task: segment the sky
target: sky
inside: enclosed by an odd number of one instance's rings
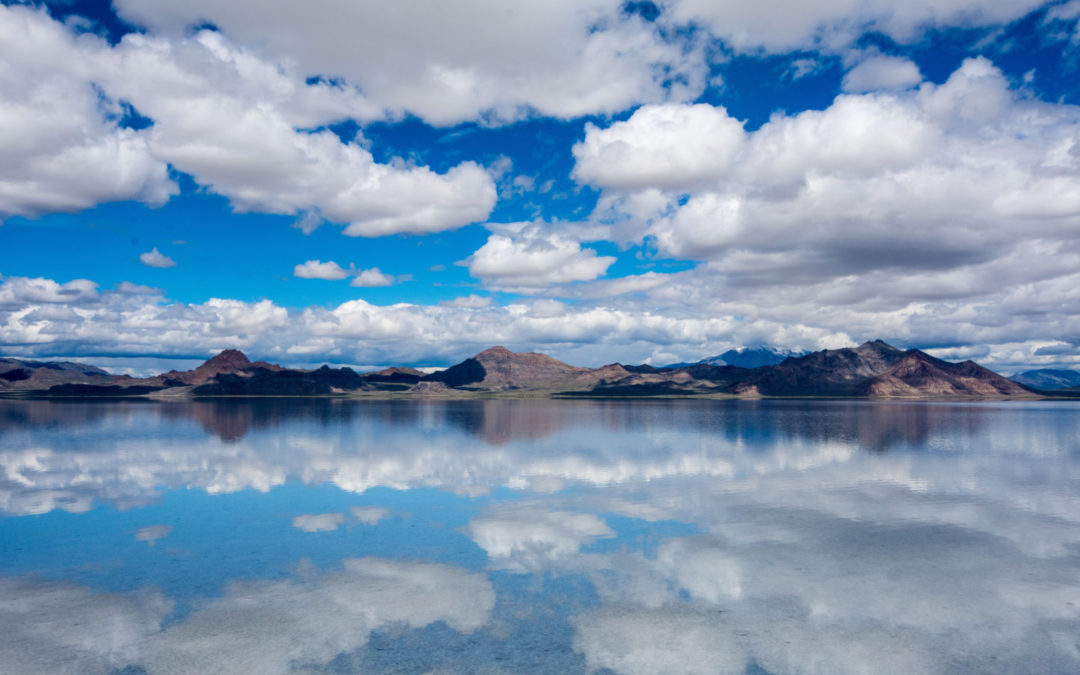
[[[474,2],[284,3],[140,0],[0,4],[0,355],[75,359],[133,373],[197,362],[227,347],[285,365],[447,366],[497,343],[516,351],[541,351],[576,365],[688,362],[746,345],[805,350],[846,347],[877,338],[953,360],[972,359],[1006,373],[1037,367],[1080,367],[1080,0],[859,0],[734,2],[726,0]]]

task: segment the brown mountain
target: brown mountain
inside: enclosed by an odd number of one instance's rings
[[[275,372],[284,370],[281,366],[262,361],[252,362],[240,351],[235,349],[226,349],[211,358],[193,370],[189,371],[177,371],[173,370],[158,376],[153,379],[176,382],[188,385],[197,385],[204,384],[219,375],[241,373],[250,369],[259,368]]]
[[[901,350],[876,339],[854,348],[818,351],[799,358],[790,358],[775,366],[758,369],[755,374],[729,387],[727,391],[742,395],[785,396],[846,396],[880,398],[982,397],[1033,397],[1038,395],[1031,390],[970,361],[951,363],[931,356],[919,350]]]
[[[699,364],[676,368],[658,369],[647,366],[624,366],[619,363],[592,371],[598,382],[587,392],[578,392],[578,394],[595,394],[607,396],[635,396],[644,397],[662,395],[689,395],[717,393],[751,375],[754,371],[740,367]]]
[[[741,395],[786,396],[860,396],[860,389],[867,381],[884,373],[902,358],[905,352],[879,340],[866,342],[858,347],[814,352],[801,357],[789,358],[777,365],[755,369],[752,374],[727,388],[727,392]]]
[[[424,374],[423,372],[411,367],[390,367],[376,371],[364,373],[361,377],[369,382],[376,383],[397,383],[413,385],[419,382]]]
[[[916,350],[903,351],[876,339],[854,348],[821,351],[755,368],[701,364],[671,369],[613,364],[594,369],[575,367],[541,353],[514,353],[504,347],[492,347],[447,369],[427,375],[410,368],[390,368],[360,375],[348,368],[297,370],[249,360],[240,350],[225,350],[191,371],[173,371],[147,379],[113,376],[102,370],[81,364],[31,362],[0,358],[0,390],[36,390],[46,396],[135,396],[151,394],[166,396],[306,396],[344,395],[356,392],[408,392],[426,396],[447,395],[453,390],[487,393],[513,391],[594,396],[639,396],[716,394],[742,396],[815,396],[892,398],[983,397],[1035,397],[1040,394],[972,362],[950,363]]]
[[[424,381],[441,382],[451,387],[487,390],[492,391],[522,389],[542,389],[552,387],[563,387],[574,383],[575,379],[590,373],[592,369],[571,366],[545,354],[535,353],[515,353],[502,346],[495,346],[445,370],[425,376]]]
[[[820,351],[797,357],[790,357],[778,364],[749,369],[736,367],[701,364],[671,369],[628,367],[626,376],[600,381],[588,391],[566,392],[581,395],[631,396],[730,394],[746,397],[769,396],[803,397],[808,396],[890,398],[973,397],[1033,397],[1036,393],[970,361],[958,364],[943,361],[918,350],[901,350],[876,339],[853,348]]]
[[[860,387],[859,393],[872,398],[938,397],[1036,397],[1035,392],[971,361],[952,363],[935,358],[918,350],[909,350],[885,372],[875,377]]]

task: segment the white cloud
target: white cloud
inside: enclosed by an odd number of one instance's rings
[[[517,3],[510,11],[498,0],[485,0],[452,7],[434,0],[406,4],[370,5],[338,0],[302,9],[284,4],[270,9],[255,1],[245,0],[225,4],[196,0],[179,8],[166,1],[117,2],[116,9],[128,21],[171,35],[182,35],[189,27],[209,20],[241,44],[258,45],[274,58],[307,75],[326,74],[341,77],[364,92],[365,98],[395,112],[407,111],[440,126],[473,119],[512,120],[534,111],[542,115],[569,118],[588,114],[617,112],[637,103],[692,99],[702,89],[706,72],[701,48],[681,41],[666,41],[658,28],[623,12],[621,3],[614,0],[558,1],[543,3]]]
[[[265,60],[212,30],[168,38],[138,33],[127,34],[114,48],[90,34],[75,38],[68,29],[39,11],[4,7],[0,27],[5,60],[20,66],[9,70],[3,92],[11,92],[13,120],[0,142],[4,155],[20,158],[7,177],[0,170],[0,213],[38,215],[52,211],[84,209],[102,201],[136,199],[160,205],[177,191],[166,170],[167,164],[192,175],[199,184],[229,199],[235,210],[292,215],[317,213],[320,218],[345,225],[347,235],[378,236],[399,232],[435,232],[485,219],[497,198],[491,175],[474,162],[464,162],[442,174],[398,160],[378,164],[359,138],[347,143],[321,127],[343,119],[369,120],[383,117],[383,109],[368,102],[354,87],[305,82],[288,60]],[[118,101],[127,102],[154,124],[140,131],[118,128],[115,120],[123,111]],[[301,215],[301,228],[310,231],[315,223]]]
[[[861,36],[869,32],[880,32],[900,42],[915,42],[928,29],[947,27],[982,27],[1008,23],[1025,15],[1043,4],[1041,0],[833,0],[809,3],[792,0],[771,0],[765,3],[746,3],[735,0],[675,0],[667,7],[671,20],[700,23],[738,52],[752,52],[759,49],[776,52],[800,49],[841,49],[851,45]]]
[[[88,60],[94,61],[108,46],[88,34],[76,38],[64,27],[48,18],[46,11],[8,5],[0,6],[0,61],[10,65],[0,72],[0,158],[0,218],[15,215],[34,217],[50,212],[83,210],[103,201],[135,200],[160,206],[179,190],[168,174],[166,162],[152,155],[148,131],[121,128],[117,121],[123,111],[115,95],[99,90],[87,72]]]
[[[296,229],[300,229],[305,235],[310,235],[319,227],[325,223],[322,217],[319,213],[312,211],[308,211],[301,214],[293,225]]]
[[[356,274],[350,285],[354,287],[383,287],[392,285],[395,281],[393,276],[381,272],[377,266],[373,268],[359,270]]]
[[[572,150],[576,161],[572,174],[575,179],[586,183],[621,189],[637,189],[652,187],[684,189],[704,181],[712,181],[728,172],[739,153],[746,137],[742,123],[729,116],[724,108],[704,104],[690,105],[667,104],[640,107],[628,120],[601,129],[590,123],[586,124],[584,141],[575,145]]]
[[[0,284],[0,308],[22,308],[44,304],[63,304],[76,306],[100,302],[100,297],[96,283],[85,279],[76,279],[62,284],[50,279],[41,278],[7,277]]]
[[[573,302],[520,302],[504,305],[483,302],[375,305],[358,298],[333,307],[284,308],[268,300],[252,303],[220,298],[193,304],[175,302],[163,295],[99,291],[92,282],[7,277],[0,282],[0,352],[13,356],[37,357],[64,354],[94,363],[102,355],[210,355],[228,347],[242,348],[254,357],[297,366],[324,361],[343,363],[447,365],[497,344],[506,344],[518,351],[542,351],[574,365],[597,366],[614,361],[638,364],[658,352],[698,357],[749,344],[772,344],[798,349],[836,348],[878,336],[916,346],[952,345],[983,349],[979,362],[1010,373],[1031,366],[1080,366],[1080,355],[1038,353],[1049,342],[1080,342],[1080,253],[1034,241],[1002,257],[903,274],[892,267],[824,275],[817,259],[801,262],[787,253],[740,252],[677,274],[655,274],[553,288]],[[106,362],[118,368],[127,361],[119,358]]]
[[[482,309],[491,306],[493,299],[489,296],[482,296],[474,294],[458,297],[452,300],[440,302],[440,306],[477,309]]]
[[[457,165],[444,174],[399,162],[380,165],[358,141],[344,143],[329,130],[302,131],[346,117],[366,117],[376,114],[353,90],[321,84],[306,85],[300,77],[283,73],[280,64],[265,62],[214,32],[204,31],[177,41],[129,34],[110,56],[105,84],[133,102],[139,110],[155,120],[151,138],[153,152],[231,201],[236,210],[286,214],[317,212],[322,219],[346,224],[345,233],[356,236],[378,236],[400,232],[424,233],[454,228],[487,217],[496,199],[495,185],[487,172],[471,161]]]
[[[297,226],[308,234],[322,221],[344,224],[346,233],[357,236],[435,232],[485,220],[498,198],[491,174],[468,160],[440,174],[400,159],[377,163],[361,136],[346,143],[325,128],[336,121],[397,119],[408,111],[435,125],[474,120],[497,123],[536,114],[563,118],[616,113],[647,103],[635,116],[690,114],[664,105],[696,99],[706,86],[705,34],[681,29],[689,22],[706,27],[737,50],[845,47],[865,31],[881,31],[898,40],[914,39],[928,27],[992,25],[1017,18],[1040,4],[1035,0],[979,0],[798,3],[782,0],[766,6],[681,0],[665,4],[656,24],[644,21],[615,0],[519,4],[510,11],[494,0],[449,9],[439,2],[370,6],[338,0],[303,10],[286,5],[269,9],[252,0],[224,3],[197,0],[180,8],[164,0],[115,3],[122,17],[150,30],[128,34],[115,46],[49,18],[43,10],[4,6],[0,28],[0,58],[19,66],[5,71],[0,89],[6,115],[0,150],[9,160],[0,171],[0,215],[29,215],[85,209],[101,202],[134,199],[156,206],[177,192],[167,167],[191,174],[200,185],[229,199],[234,209],[298,216]],[[913,76],[910,65],[867,62],[849,73],[848,87],[907,85]],[[678,143],[678,162],[658,153],[678,174],[708,172],[710,141],[728,147],[707,127],[699,145]],[[154,124],[135,131],[117,123],[130,106]],[[737,137],[738,124],[705,108],[696,109],[697,120],[724,125]],[[508,179],[512,190],[530,190],[531,176]],[[625,187],[642,178],[630,171],[623,178]],[[1053,16],[1070,17],[1068,5],[1054,9]],[[191,28],[208,23],[221,27],[221,32]],[[583,164],[577,167],[584,180],[592,180]]]
[[[160,289],[144,285],[137,284],[127,281],[123,281],[116,285],[116,292],[139,295],[155,295],[163,293]]]
[[[922,83],[922,76],[917,65],[907,58],[877,55],[861,61],[843,77],[842,87],[845,92],[861,93],[876,90],[903,90]]]
[[[812,58],[799,58],[792,61],[790,69],[790,75],[793,80],[797,80],[816,72],[822,67],[822,63],[816,59]]]
[[[999,342],[1026,339],[1011,330],[1024,323],[1048,340],[1077,334],[1070,315],[1049,309],[1041,322],[1019,312],[1020,302],[1032,302],[1031,285],[1053,294],[1059,307],[1072,306],[1073,294],[1064,290],[1072,276],[1080,214],[1080,108],[1027,100],[1011,89],[1003,74],[984,58],[968,59],[945,83],[899,92],[839,96],[827,110],[777,115],[757,130],[732,136],[727,125],[717,141],[740,150],[728,161],[695,165],[677,183],[657,159],[653,136],[702,143],[688,115],[683,129],[668,126],[678,115],[649,115],[646,107],[605,129],[588,126],[585,141],[575,149],[577,175],[604,189],[594,217],[610,225],[615,239],[644,243],[662,255],[710,261],[706,267],[676,275],[648,295],[655,305],[676,302],[687,310],[725,307],[735,315],[820,321],[828,313],[833,331],[869,337],[881,333],[932,342],[980,343],[973,335],[1001,331]],[[603,160],[611,147],[618,161]]]
[[[340,267],[336,262],[332,261],[322,262],[318,260],[309,260],[302,264],[296,265],[294,269],[294,276],[307,279],[340,280],[348,277],[350,272]]]
[[[493,233],[485,244],[466,260],[470,274],[491,286],[526,289],[547,287],[554,284],[578,281],[590,281],[604,274],[616,258],[609,256],[598,256],[595,250],[581,247],[580,243],[564,233],[546,228],[541,224],[523,224],[517,227],[510,227],[507,234]]]
[[[151,251],[140,254],[139,259],[142,264],[147,266],[159,268],[170,268],[176,266],[176,262],[168,256],[160,253],[155,246]]]

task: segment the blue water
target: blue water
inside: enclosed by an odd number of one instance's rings
[[[0,400],[0,673],[558,672],[673,673],[1080,673],[1080,406],[1071,402],[901,403],[822,401],[383,401],[61,402]]]

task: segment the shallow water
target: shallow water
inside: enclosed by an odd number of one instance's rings
[[[911,403],[772,401],[395,401],[273,400],[205,402],[0,402],[0,673],[526,672],[709,673],[1080,673],[1080,408],[1073,402]]]

